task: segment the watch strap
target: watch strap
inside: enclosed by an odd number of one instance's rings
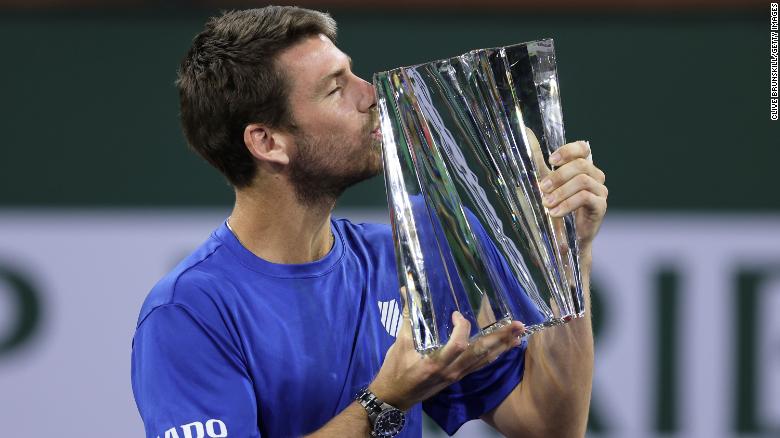
[[[355,400],[367,411],[372,430],[371,432],[371,436],[376,436],[374,429],[375,427],[376,420],[379,414],[386,410],[395,409],[393,410],[398,410],[397,408],[381,400],[371,391],[366,386],[355,396]]]
[[[367,412],[371,421],[372,427],[376,416],[381,410],[380,400],[366,387],[361,390],[357,395],[356,399]]]

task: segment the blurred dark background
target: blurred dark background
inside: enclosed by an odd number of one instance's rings
[[[373,72],[459,54],[470,49],[509,44],[547,37],[555,39],[567,139],[590,139],[597,164],[609,174],[611,210],[779,210],[780,202],[767,178],[780,160],[777,135],[780,125],[769,120],[767,10],[754,2],[686,2],[672,6],[648,1],[623,4],[576,2],[579,7],[501,2],[492,8],[477,7],[478,1],[455,7],[392,7],[392,1],[326,7],[340,24],[339,46],[354,58],[356,72],[369,81]],[[0,164],[0,206],[181,206],[230,205],[233,193],[219,175],[188,151],[179,129],[177,94],[173,85],[177,64],[206,19],[219,9],[182,2],[128,2],[139,6],[28,8],[0,6],[0,53],[4,54],[0,78],[0,119],[4,128]],[[381,177],[350,191],[340,205],[383,206]]]

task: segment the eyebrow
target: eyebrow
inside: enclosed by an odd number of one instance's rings
[[[324,91],[326,87],[332,79],[336,78],[342,75],[346,72],[346,69],[342,67],[320,79],[319,83],[317,87],[317,94],[318,94]],[[353,62],[351,57],[347,55],[349,66],[350,71],[353,65]]]

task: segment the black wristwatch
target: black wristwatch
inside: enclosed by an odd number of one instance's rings
[[[390,438],[397,436],[403,428],[406,420],[404,412],[388,404],[377,398],[375,394],[365,387],[355,396],[355,400],[359,402],[367,411],[372,428],[371,437]]]

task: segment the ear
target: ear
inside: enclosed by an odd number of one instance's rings
[[[291,139],[289,135],[260,124],[250,124],[245,127],[244,134],[244,141],[245,145],[254,158],[259,160],[272,163],[284,165],[289,164],[290,154]]]

